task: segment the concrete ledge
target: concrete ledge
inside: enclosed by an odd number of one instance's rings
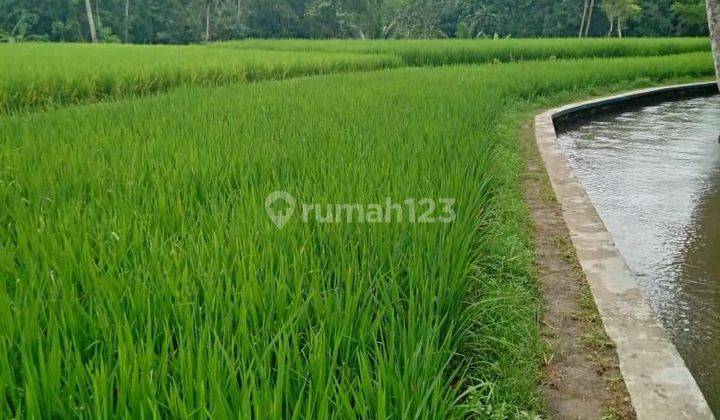
[[[588,120],[599,114],[603,115],[621,112],[635,107],[653,105],[663,102],[718,94],[718,86],[716,82],[707,82],[656,88],[652,88],[580,103],[572,104],[554,110],[553,120],[557,129],[562,132],[568,127]]]
[[[564,122],[610,110],[665,100],[669,97],[702,95],[717,92],[717,85],[713,82],[641,90],[621,95],[568,105],[539,114],[535,119],[536,141],[557,199],[560,205],[581,266],[590,286],[607,335],[616,345],[621,371],[639,419],[715,419],[696,382],[667,334],[644,299],[635,277],[628,267],[565,156],[562,152],[557,141],[554,120]]]

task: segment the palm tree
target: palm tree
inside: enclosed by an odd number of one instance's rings
[[[85,0],[86,13],[90,30],[91,40],[94,44],[98,42],[95,25],[90,0]]]
[[[588,38],[591,23],[592,21],[593,12],[595,5],[595,0],[590,0],[590,2],[588,10],[588,14],[585,29],[584,36]]]
[[[579,32],[579,37],[582,38],[584,33],[586,18],[587,20],[587,9],[588,11],[589,0],[585,0],[584,5],[583,12],[580,29]]]
[[[715,59],[716,73],[718,77],[718,84],[720,88],[720,0],[706,0],[707,4],[708,20],[714,55]]]

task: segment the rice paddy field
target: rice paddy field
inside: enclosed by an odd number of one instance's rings
[[[162,92],[182,86],[215,86],[233,83],[244,83],[350,71],[364,71],[397,67],[402,63],[399,58],[385,54],[370,54],[362,55],[338,52],[267,52],[250,49],[239,51],[213,50],[203,46],[130,46],[74,44],[59,45],[39,44],[10,44],[1,46],[0,75],[0,115],[36,109],[47,109],[66,105],[116,99]]]
[[[378,41],[314,40],[253,40],[238,42],[216,43],[215,47],[285,51],[346,52],[369,54],[389,54],[399,57],[408,66],[495,63],[531,60],[623,57],[628,56],[649,56],[677,54],[709,50],[710,45],[708,40],[701,38],[661,38],[657,39],[643,38],[629,39],[619,42],[613,39],[593,38],[584,40],[580,43],[575,39],[562,38],[537,40],[508,38],[504,39],[446,40],[382,40]]]
[[[535,281],[530,223],[522,196],[522,157],[516,134],[535,109],[575,99],[635,87],[708,78],[714,74],[708,41],[682,40],[573,41],[568,40],[377,42],[252,41],[189,47],[149,47],[20,44],[0,46],[0,77],[4,112],[0,124],[0,417],[144,418],[149,417],[216,418],[530,418],[545,413],[537,388],[545,350],[539,335],[540,303]],[[278,189],[310,203],[378,203],[390,198],[453,197],[457,216],[452,223],[304,223],[296,217],[279,230],[265,214],[265,196]]]

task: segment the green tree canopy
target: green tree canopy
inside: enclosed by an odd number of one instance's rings
[[[577,36],[583,16],[584,0],[141,0],[90,0],[93,17],[100,42],[165,43],[186,43],[203,42],[208,34],[210,40],[253,38],[427,38],[464,37],[552,37]],[[589,36],[605,36],[610,28],[635,36],[703,35],[707,33],[704,0],[595,0],[593,9],[604,10],[607,20],[599,10],[591,16]],[[0,40],[88,41],[90,37],[88,17],[84,0],[0,0]]]

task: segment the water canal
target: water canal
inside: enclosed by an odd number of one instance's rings
[[[558,141],[623,256],[637,277],[646,299],[664,325],[709,402],[716,416],[720,417],[720,145],[717,138],[720,133],[720,95],[665,103],[603,117],[570,128],[558,136]]]

